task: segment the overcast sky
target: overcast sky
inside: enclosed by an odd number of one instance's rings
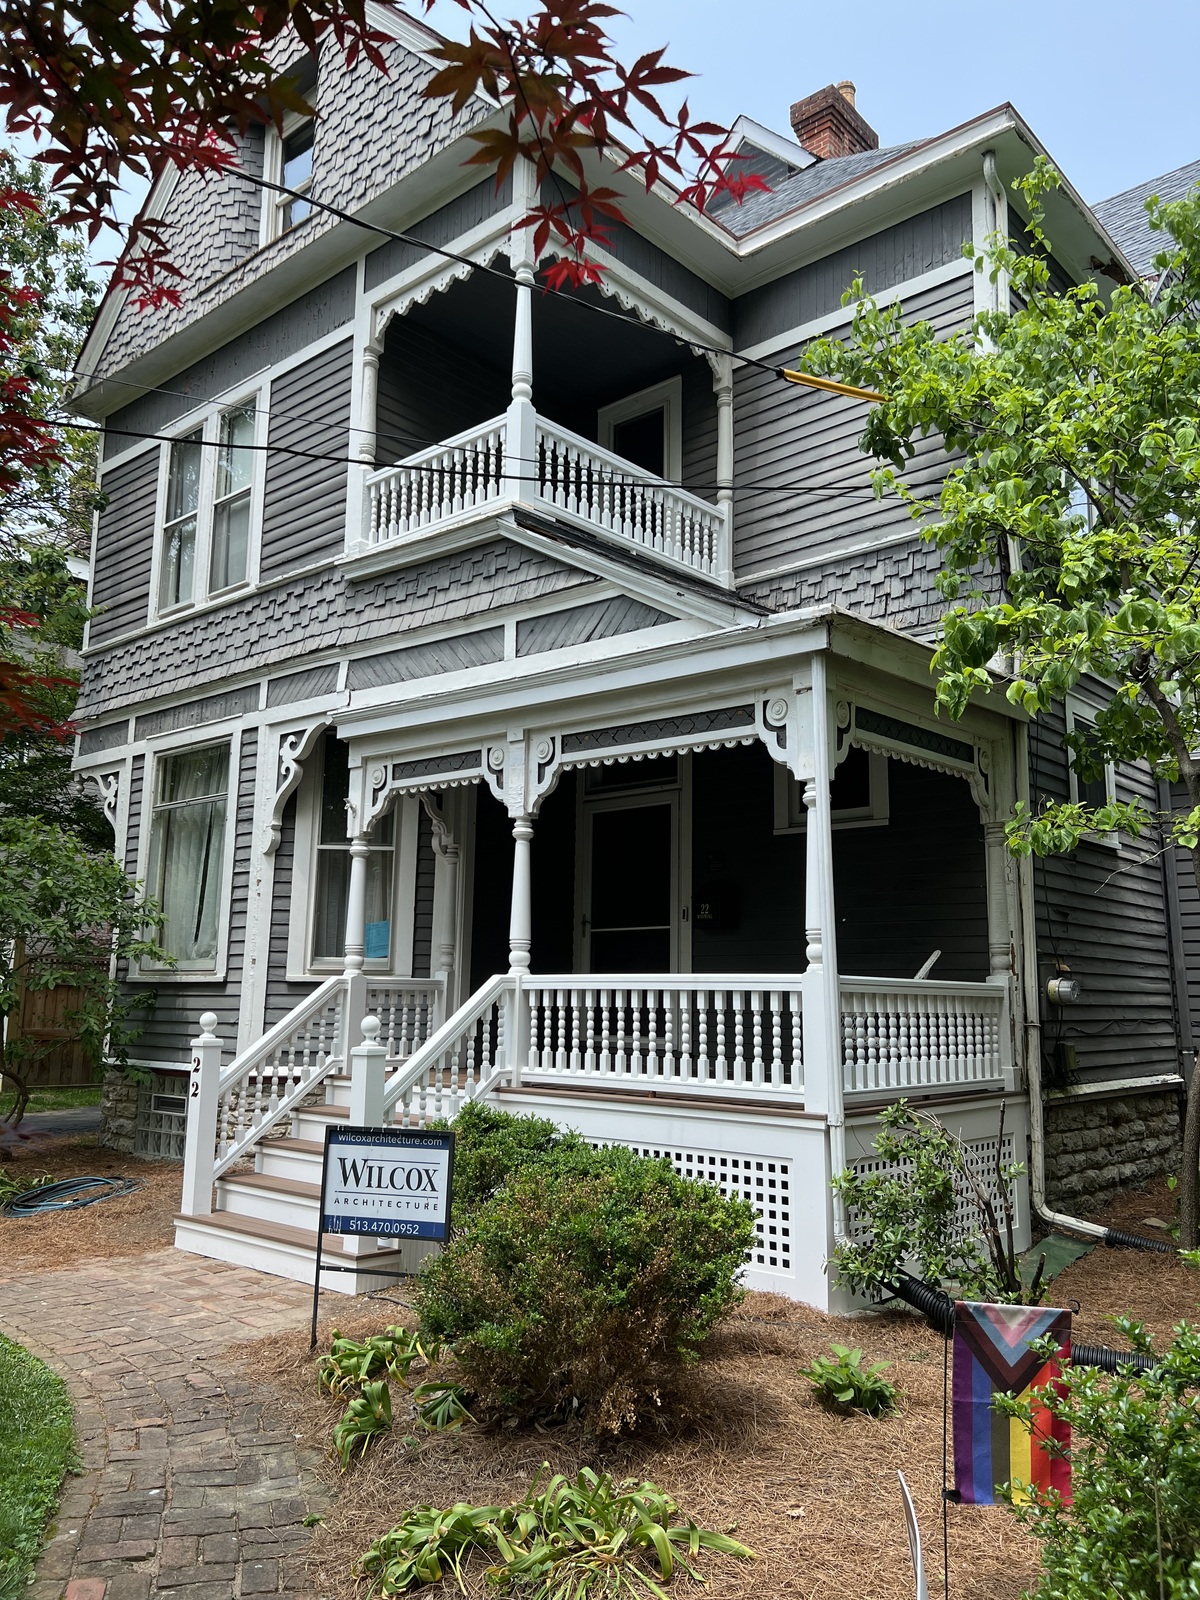
[[[1200,0],[1156,0],[1139,6],[1108,0],[1038,0],[1018,6],[970,4],[970,0],[859,0],[855,3],[805,0],[624,0],[629,16],[612,25],[625,56],[668,43],[670,62],[700,74],[690,91],[692,113],[728,122],[741,112],[786,133],[790,103],[829,83],[848,78],[857,84],[859,109],[886,145],[944,131],[1006,100],[1011,100],[1085,199],[1098,200],[1200,158]],[[458,32],[445,0],[435,14],[440,26]]]

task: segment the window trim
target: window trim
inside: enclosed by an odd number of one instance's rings
[[[682,376],[675,376],[597,409],[598,441],[601,447],[614,454],[613,437],[615,425],[630,420],[661,407],[664,413],[664,481],[678,483],[682,474]]]
[[[1068,697],[1064,703],[1065,731],[1072,734],[1080,722],[1094,729],[1096,713],[1100,708],[1078,697]],[[1082,800],[1080,780],[1075,769],[1070,748],[1065,742],[1063,746],[1067,767],[1069,801],[1073,804],[1086,803]],[[1106,761],[1104,768],[1106,803],[1114,803],[1116,799],[1116,767],[1114,762]],[[1104,833],[1090,833],[1086,836],[1089,841],[1115,849],[1120,849],[1120,835],[1114,832]]]
[[[269,383],[260,383],[251,389],[238,391],[231,397],[223,397],[180,420],[170,438],[160,442],[155,517],[155,531],[151,565],[148,622],[173,621],[199,607],[234,597],[258,585],[265,481],[264,455],[258,447],[267,443],[269,420]],[[242,580],[218,589],[210,588],[221,419],[226,413],[249,407],[255,412],[254,451],[251,479],[246,571]],[[197,433],[201,435],[201,462],[194,551],[192,593],[189,599],[163,605],[161,590],[165,566],[168,498],[173,445]]]
[[[213,967],[169,967],[141,959],[136,972],[131,966],[127,981],[206,985],[225,981],[228,969],[228,951],[237,815],[240,801],[243,730],[238,728],[222,736],[172,742],[147,750],[138,827],[137,876],[153,896],[153,888],[149,883],[153,821],[162,764],[172,757],[222,745],[229,751],[229,769],[216,947]]]
[[[313,959],[312,953],[315,919],[321,788],[323,776],[323,761],[314,750],[297,792],[292,889],[289,908],[286,982],[305,983],[326,978],[345,969],[340,958]],[[371,977],[404,978],[412,977],[419,810],[418,796],[402,796],[396,801],[392,883],[392,934],[389,958],[366,960],[363,970]]]
[[[848,808],[831,811],[831,825],[836,831],[887,826],[890,820],[890,792],[887,754],[867,748],[869,771],[870,801],[868,807]],[[802,787],[785,766],[774,763],[774,834],[806,834],[806,810],[803,804]]]

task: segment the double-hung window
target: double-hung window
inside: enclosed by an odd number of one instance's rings
[[[230,756],[228,743],[161,756],[156,766],[150,833],[149,889],[166,918],[157,940],[183,970],[216,971],[224,884],[224,863]]]
[[[215,411],[203,424],[171,442],[167,458],[158,583],[158,609],[161,614],[243,585],[250,577],[252,524],[257,454],[255,450],[258,411],[255,399]]]
[[[288,232],[306,219],[313,211],[309,198],[314,176],[315,118],[295,113],[285,115],[282,133],[272,128],[267,133],[266,178],[291,193],[265,191],[261,241],[264,245]]]
[[[312,961],[317,965],[344,957],[346,919],[351,861],[346,806],[349,793],[348,747],[330,733],[324,741],[312,932]],[[365,960],[379,964],[388,962],[392,954],[392,892],[395,852],[394,817],[390,814],[380,819],[372,832],[367,867]]]

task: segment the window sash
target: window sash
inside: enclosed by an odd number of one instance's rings
[[[149,882],[166,919],[157,940],[184,970],[214,971],[217,965],[224,886],[224,867],[230,752],[228,745],[164,756],[158,763],[156,795],[152,813]]]

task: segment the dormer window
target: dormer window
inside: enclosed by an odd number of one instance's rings
[[[266,242],[287,232],[305,220],[311,213],[311,204],[305,197],[312,187],[315,137],[315,121],[313,117],[290,114],[284,119],[282,134],[272,131],[268,138],[266,177],[295,194],[281,194],[267,191]]]

